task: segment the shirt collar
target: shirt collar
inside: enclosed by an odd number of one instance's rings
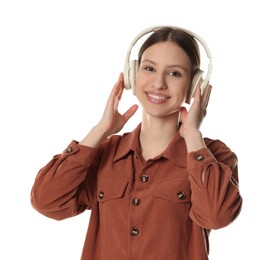
[[[156,159],[162,157],[167,159],[178,166],[180,166],[186,168],[187,166],[187,161],[186,163],[187,155],[187,151],[185,142],[178,131],[175,136],[170,143],[167,148],[163,151],[161,155],[156,158]],[[119,160],[123,158],[130,152],[136,152],[140,151],[139,135],[141,128],[141,124],[140,124],[130,133],[123,134],[123,136],[116,153],[113,159],[114,162]]]
[[[187,150],[185,142],[183,138],[180,134],[178,130],[177,133],[169,144],[167,148],[163,151],[161,155],[162,157],[166,158],[176,165],[182,167],[186,168],[187,166]]]
[[[114,162],[119,160],[126,156],[130,151],[136,152],[134,151],[139,151],[140,147],[139,140],[139,135],[141,127],[141,124],[139,124],[131,133],[127,133],[123,134],[121,142],[120,142],[116,153],[113,159]]]

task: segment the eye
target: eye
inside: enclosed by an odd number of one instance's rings
[[[181,73],[180,73],[177,71],[170,71],[168,74],[174,77],[181,77],[182,76]]]
[[[145,66],[147,67],[144,67],[144,70],[151,72],[155,71],[154,70],[154,68],[149,66]]]

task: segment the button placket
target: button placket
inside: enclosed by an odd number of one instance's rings
[[[148,166],[149,162],[144,163],[141,157],[138,152],[137,157],[134,153],[134,174],[135,180],[133,188],[134,188],[132,196],[130,203],[129,220],[129,233],[130,241],[129,239],[131,254],[134,259],[139,259],[139,253],[137,249],[139,248],[141,241],[142,234],[141,225],[141,219],[144,214],[142,210],[144,201],[146,198],[146,193],[149,192],[149,185],[151,185],[151,179],[153,168]]]

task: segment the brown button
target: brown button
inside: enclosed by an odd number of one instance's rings
[[[141,182],[147,182],[149,179],[150,178],[146,175],[141,175],[140,178]]]
[[[140,205],[141,200],[137,198],[134,198],[132,201],[133,205],[138,206]]]
[[[184,200],[186,197],[185,193],[181,191],[177,193],[177,195],[180,200]]]
[[[203,161],[204,159],[204,157],[203,156],[198,154],[199,155],[195,155],[197,156],[195,157],[197,161]]]
[[[70,153],[74,150],[73,147],[69,147],[66,149],[66,153]]]
[[[99,198],[102,199],[104,198],[104,192],[100,191],[99,194]]]
[[[139,234],[139,230],[135,228],[132,228],[131,231],[131,235],[133,236],[137,236]]]

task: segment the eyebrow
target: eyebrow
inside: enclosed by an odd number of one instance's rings
[[[184,66],[180,64],[171,64],[173,65],[169,65],[168,68],[179,68],[187,72],[188,72],[188,69]],[[142,60],[141,64],[142,62],[142,64],[146,62],[152,63],[153,65],[157,65],[157,63],[149,59],[143,59],[145,60]]]

